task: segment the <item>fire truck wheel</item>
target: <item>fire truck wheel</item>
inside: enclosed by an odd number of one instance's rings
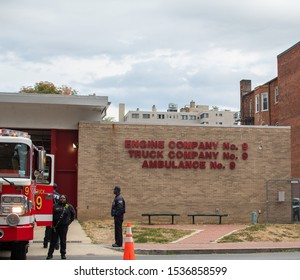
[[[13,244],[11,251],[11,260],[26,260],[26,255],[28,251],[28,242],[17,242]]]

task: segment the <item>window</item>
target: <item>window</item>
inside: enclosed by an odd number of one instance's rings
[[[264,93],[261,95],[262,103],[262,111],[268,111],[268,93]]]
[[[150,119],[150,114],[143,114],[143,119]]]
[[[274,98],[275,104],[279,102],[279,96],[278,87],[275,87],[274,94]]]
[[[255,97],[255,101],[256,105],[255,103],[256,107],[256,113],[260,111],[259,108],[260,108],[259,105],[260,104],[259,99],[259,95],[256,95]]]
[[[0,143],[0,176],[13,178],[11,177],[25,177],[29,178],[30,174],[30,158],[31,154],[30,151],[30,147],[25,144],[21,143],[14,143],[6,142],[4,143]]]
[[[209,114],[207,113],[203,113],[200,115],[200,119],[207,118],[209,117]]]
[[[165,117],[165,115],[163,114],[158,114],[158,119],[164,119]]]
[[[133,113],[132,116],[132,118],[134,118],[138,119],[139,118],[139,114],[135,113]]]
[[[190,118],[190,120],[196,120],[196,116],[195,115],[191,115]]]
[[[186,115],[181,115],[181,119],[184,120],[188,120],[188,116]]]

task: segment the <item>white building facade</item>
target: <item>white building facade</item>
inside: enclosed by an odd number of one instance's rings
[[[130,111],[124,116],[125,109],[125,105],[120,103],[119,117],[119,121],[123,122],[141,124],[161,124],[184,125],[202,125],[225,126],[237,125],[238,123],[239,111],[224,110],[220,110],[217,106],[210,109],[208,105],[196,105],[194,101],[191,101],[189,106],[186,106],[178,111],[177,105],[171,102],[167,111],[157,111],[154,104],[151,111],[142,111],[138,109],[135,111]]]

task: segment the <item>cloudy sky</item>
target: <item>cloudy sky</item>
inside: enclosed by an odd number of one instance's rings
[[[151,110],[152,105],[156,105],[158,110],[166,111],[169,103],[175,103],[180,108],[189,104],[192,99],[199,104],[239,110],[239,82],[243,79],[252,79],[252,88],[277,77],[277,55],[281,53],[299,41],[300,9],[299,1],[293,0],[155,0],[148,1],[142,0],[0,0],[0,92],[17,92],[24,86],[31,86],[40,81],[49,81],[58,86],[65,85],[77,90],[80,95],[94,94],[108,97],[111,103],[108,114],[118,120],[118,103],[125,103],[127,110]]]

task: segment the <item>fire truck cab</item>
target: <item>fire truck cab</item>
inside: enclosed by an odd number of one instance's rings
[[[11,250],[10,258],[15,260],[26,259],[30,240],[34,239],[34,229],[35,225],[45,226],[52,225],[53,197],[54,173],[54,155],[47,155],[43,147],[39,146],[35,146],[27,133],[13,130],[0,128],[0,250]]]

